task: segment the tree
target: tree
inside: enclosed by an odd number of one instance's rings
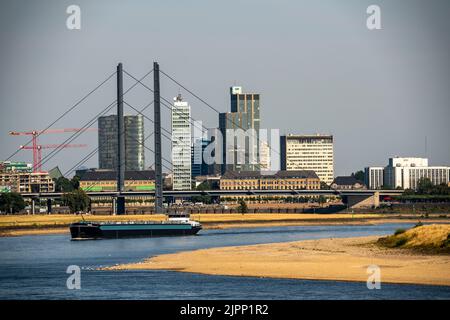
[[[432,193],[436,195],[450,195],[450,188],[447,184],[443,183],[442,184],[435,186],[434,187]]]
[[[326,199],[325,196],[321,195],[317,198],[319,199],[317,200],[321,207],[322,206],[323,206],[324,203],[326,203]]]
[[[242,199],[240,199],[239,202],[238,212],[244,214],[248,212],[248,208],[246,202]]]
[[[73,189],[79,189],[80,181],[80,177],[76,175],[71,179],[71,183],[73,187]]]
[[[74,190],[74,188],[72,182],[68,179],[64,177],[60,177],[55,179],[54,178],[55,186],[55,191],[58,192],[70,192]]]
[[[322,181],[320,183],[320,189],[324,190],[328,190],[330,189],[329,185]]]
[[[22,197],[19,193],[13,192],[9,193],[8,191],[8,193],[4,193],[0,194],[0,211],[8,213],[17,213],[24,209],[25,207],[25,202]]]
[[[202,195],[198,196],[193,196],[191,197],[191,201],[195,203],[200,202],[201,202],[205,204],[210,204],[212,201],[211,196],[207,195]]]
[[[356,180],[363,181],[365,180],[365,175],[364,171],[358,170],[360,171],[355,172],[357,173],[352,173],[352,175]]]
[[[431,194],[433,190],[433,185],[430,179],[428,178],[420,178],[417,184],[417,193],[420,194]]]
[[[90,202],[90,198],[89,197],[83,190],[79,189],[78,189],[71,192],[63,194],[63,203],[68,206],[73,213],[86,211],[88,207]]]
[[[198,185],[195,189],[201,191],[207,190],[211,190],[211,186],[210,185],[207,181],[203,181],[202,183]]]

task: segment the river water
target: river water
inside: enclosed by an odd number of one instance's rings
[[[450,287],[436,286],[383,284],[380,290],[368,290],[365,283],[328,281],[296,280],[202,275],[169,271],[97,271],[98,267],[139,261],[150,256],[181,251],[215,247],[292,241],[309,239],[366,236],[391,234],[398,228],[409,228],[412,224],[386,224],[374,226],[311,226],[202,230],[198,236],[86,241],[70,241],[69,235],[48,235],[0,238],[0,299],[450,299]],[[69,265],[78,265],[81,269],[81,290],[67,290],[66,281],[69,276],[66,272]]]

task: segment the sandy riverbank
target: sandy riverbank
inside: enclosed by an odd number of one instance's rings
[[[331,225],[371,225],[385,223],[416,223],[423,218],[418,215],[398,215],[376,214],[294,214],[259,213],[261,214],[193,214],[191,218],[202,223],[204,229],[248,228],[253,227],[298,226]],[[34,215],[12,216],[0,216],[0,237],[45,234],[55,234],[68,233],[68,227],[70,223],[82,220],[80,216],[72,215]],[[116,216],[84,215],[85,220],[98,222],[103,221],[161,221],[165,219],[165,215],[136,215]],[[427,219],[422,220],[428,223],[450,222],[449,218],[439,218],[439,215],[432,215]]]
[[[361,281],[366,282],[368,277],[367,270],[368,265],[378,265],[381,269],[381,281],[387,283],[421,284],[450,286],[450,255],[438,254],[424,254],[411,249],[389,248],[382,247],[377,243],[379,236],[372,237],[339,239],[326,239],[258,245],[207,249],[156,256],[139,263],[115,266],[107,270],[171,270],[216,275],[245,276],[283,278],[348,281]]]

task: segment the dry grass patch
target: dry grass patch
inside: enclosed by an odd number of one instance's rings
[[[426,251],[450,253],[450,225],[442,224],[443,225],[434,224],[432,225],[420,226],[412,228],[408,230],[397,230],[394,235],[381,238],[378,240],[378,244],[390,248],[405,248]]]

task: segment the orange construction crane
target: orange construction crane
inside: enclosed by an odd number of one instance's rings
[[[20,146],[21,149],[29,150],[33,150],[33,172],[42,172],[42,149],[61,148],[85,147],[88,145],[78,144],[75,145],[71,144],[66,144],[60,145],[56,144],[46,145],[38,145],[37,138],[40,134],[57,133],[77,132],[94,131],[98,130],[95,128],[87,128],[83,129],[73,128],[67,128],[63,129],[54,129],[38,130],[23,132],[10,131],[9,134],[14,136],[31,135],[32,137],[32,146]]]

